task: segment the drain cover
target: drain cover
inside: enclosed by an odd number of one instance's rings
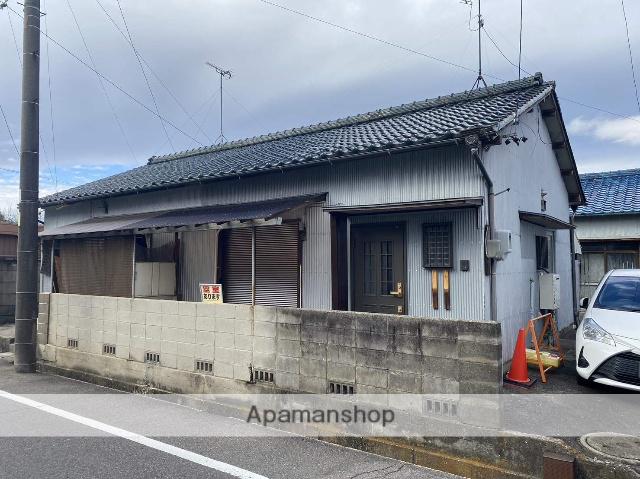
[[[610,457],[622,460],[626,462],[631,462],[640,464],[640,437],[610,433],[597,433],[584,436],[580,439],[583,445],[597,453],[603,454]]]

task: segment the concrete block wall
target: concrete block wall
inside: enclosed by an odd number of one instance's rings
[[[78,353],[113,358],[102,350],[104,345],[115,345],[115,358],[140,365],[133,367],[133,371],[151,371],[162,368],[217,378],[245,385],[252,380],[252,371],[259,370],[273,374],[274,384],[262,383],[263,387],[312,393],[327,393],[331,383],[352,386],[356,393],[405,393],[438,394],[497,393],[501,383],[501,337],[499,324],[474,321],[456,321],[364,313],[281,308],[225,304],[217,305],[159,300],[101,297],[55,294],[42,294],[37,338],[59,352],[72,350]],[[196,361],[212,363],[212,371],[196,371]],[[159,354],[159,365],[146,360],[146,353]],[[60,360],[50,351],[44,358],[51,361]],[[77,340],[77,346],[68,344],[69,339]]]

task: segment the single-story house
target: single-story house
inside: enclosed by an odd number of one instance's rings
[[[580,178],[588,203],[577,209],[575,219],[576,231],[582,251],[580,297],[589,297],[593,294],[598,283],[605,273],[613,269],[639,268],[640,261],[640,169],[625,170],[583,174]]]
[[[504,355],[510,358],[518,328],[543,308],[556,310],[560,328],[573,322],[570,209],[583,205],[585,200],[554,86],[539,74],[527,78],[248,139],[150,158],[146,165],[40,199],[45,213],[43,272],[47,290],[79,294],[171,298],[188,301],[200,301],[200,283],[221,283],[225,302],[233,303],[388,313],[446,319],[491,320],[502,324]],[[556,273],[554,293],[540,304],[538,293],[541,276]]]
[[[17,245],[18,227],[14,224],[4,222],[0,222],[0,324],[14,321],[16,298],[16,279],[17,257]]]

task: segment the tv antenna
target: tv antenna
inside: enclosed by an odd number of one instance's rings
[[[478,43],[478,75],[473,85],[472,90],[481,88],[481,86],[487,87],[487,84],[482,74],[482,29],[484,25],[484,20],[481,13],[481,0],[477,0],[478,8],[477,21]],[[468,5],[472,8],[473,4],[473,0],[461,0],[461,3]]]
[[[210,62],[206,62],[206,65],[213,69],[219,74],[220,78],[220,134],[216,140],[216,144],[226,143],[227,139],[223,133],[223,78],[232,79],[232,73],[230,70],[226,70],[213,64]]]

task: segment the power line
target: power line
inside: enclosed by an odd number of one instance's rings
[[[621,114],[599,107],[583,103],[577,100],[571,99],[567,97],[563,97],[559,96],[559,98],[563,100],[580,106],[598,111],[623,119],[634,121],[640,124],[640,119],[630,116]]]
[[[55,191],[58,192],[57,164],[56,163],[56,145],[54,123],[52,92],[51,70],[49,48],[49,41],[47,41],[46,46],[47,72],[49,98],[50,122],[52,139],[53,153],[53,161],[54,179]],[[45,14],[44,20],[45,31],[48,32],[48,26],[47,17]],[[43,0],[43,6],[46,12],[46,2]]]
[[[372,35],[360,32],[343,26],[284,6],[268,0],[256,0],[262,3],[276,7],[289,12],[350,33],[411,53],[461,69],[466,71],[475,72],[474,69],[433,56],[393,42],[381,39]],[[640,122],[638,119],[610,111],[603,108],[591,105],[565,97],[558,96],[560,99],[591,109],[605,113],[614,116]],[[505,81],[505,79],[498,77],[494,75],[485,73],[485,76],[500,81]]]
[[[168,134],[165,124],[160,115],[160,111],[157,103],[156,98],[150,85],[149,81],[137,50],[134,45],[131,33],[128,26],[123,9],[121,5],[120,0],[116,0],[129,40],[130,45],[134,53],[138,63],[146,84],[154,105],[157,114],[160,119],[161,125],[165,135],[173,151],[175,149]]]
[[[21,67],[22,67],[22,59],[20,54],[16,36],[14,28],[9,11],[8,9],[7,11],[7,15],[9,22],[16,51],[17,57]],[[7,7],[9,6],[5,4],[6,8]]]
[[[9,10],[21,18],[23,17],[13,9],[5,2],[0,5],[4,8],[7,8],[7,14],[14,43],[14,45],[20,69],[22,69],[23,65],[20,49],[15,32]],[[39,140],[42,145],[43,155],[47,164],[51,181],[57,184],[57,176],[53,173],[46,149],[44,139],[39,131]],[[8,123],[4,114],[4,112],[2,112],[6,124],[8,129]],[[15,146],[16,145],[12,135],[12,140]],[[18,153],[18,157],[20,157],[19,151],[16,147]]]
[[[229,91],[228,87],[224,87],[224,93],[228,95],[232,100],[246,112],[249,117],[250,117],[256,122],[263,128],[265,128],[265,127],[259,119],[248,109]]]
[[[640,98],[638,92],[638,88],[636,78],[634,62],[632,52],[631,44],[629,34],[628,23],[624,1],[625,0],[621,0],[622,9],[625,25],[627,43],[632,75],[634,88],[636,101],[638,109],[640,113]]]
[[[0,171],[3,171],[15,174],[19,174],[20,172],[17,170],[10,169],[2,167],[0,167]]]
[[[611,111],[601,107],[592,105],[564,96],[557,95],[559,99],[578,105],[585,108],[591,109],[597,111],[616,117],[640,123],[640,119],[636,118],[632,116],[622,114]],[[509,63],[515,67],[518,66],[506,56],[495,41],[490,36],[485,27],[484,30],[488,37],[500,53]],[[526,70],[527,69],[522,68],[522,70],[529,75],[533,75],[531,73]]]
[[[503,51],[484,26],[483,25],[482,29],[490,41],[503,58],[511,65],[515,68],[523,71],[529,75],[532,74],[522,68],[517,64],[508,58],[506,54]]]
[[[10,127],[3,108],[2,109],[2,105],[0,105],[0,113],[1,113],[12,142],[18,156],[19,157],[20,155],[19,150],[16,143]]]
[[[475,69],[446,60],[434,56],[397,43],[393,42],[334,23],[305,13],[282,5],[268,0],[257,0],[263,3],[306,18],[365,38],[411,53],[457,68],[476,73]],[[491,75],[486,75],[492,78],[502,81],[505,80]]]
[[[170,88],[166,85],[140,52],[138,51],[140,59],[162,87],[163,87],[180,108],[183,112],[196,127],[207,139],[210,143],[214,143],[212,139],[201,126],[193,117],[180,101]],[[105,8],[100,0],[96,0],[96,2],[107,17],[116,29],[123,37],[127,43],[131,45],[129,39],[124,31],[120,27],[118,24]]]
[[[208,105],[210,106],[205,113],[205,115],[201,121],[197,123],[199,128],[201,128],[200,124],[204,124],[205,121],[219,93],[218,89],[212,93],[213,94],[198,107],[189,117],[192,118],[197,115]],[[169,143],[165,139],[165,142],[156,150],[152,156],[157,156],[162,149]],[[187,119],[179,126],[184,127],[188,121]]]
[[[126,96],[131,100],[146,110],[153,115],[163,120],[170,126],[188,138],[202,146],[205,146],[203,144],[186,132],[178,127],[172,122],[152,109],[141,101],[125,90],[112,80],[91,66],[86,62],[51,36],[46,33],[39,28],[35,27],[31,28],[36,28],[48,39],[79,63],[100,76],[102,78],[108,83]],[[22,18],[22,16],[12,8],[8,7],[16,16]]]
[[[104,95],[111,111],[118,128],[122,135],[133,159],[134,163],[137,163],[136,157],[119,117],[111,100],[110,96],[102,79],[99,75],[96,75],[97,78]],[[81,38],[88,57],[93,67],[97,69],[97,66],[92,55],[85,37],[69,0],[67,0],[67,4],[74,21],[77,30]]]

